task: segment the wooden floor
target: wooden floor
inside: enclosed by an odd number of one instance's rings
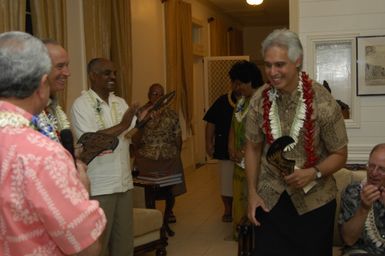
[[[207,164],[195,170],[185,173],[187,185],[187,193],[177,197],[174,212],[178,222],[170,225],[177,235],[169,238],[169,244],[167,247],[167,256],[237,256],[237,243],[230,239],[232,226],[231,223],[223,223],[221,219],[223,212],[223,207],[220,196],[217,164]],[[163,211],[164,207],[164,203],[158,203],[157,208]],[[155,255],[155,253],[149,253],[145,256],[150,256]]]

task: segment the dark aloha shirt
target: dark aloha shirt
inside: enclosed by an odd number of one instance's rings
[[[148,121],[143,129],[143,133],[140,147],[139,152],[142,156],[153,160],[164,159],[172,159],[179,156],[178,140],[181,135],[181,130],[177,113],[169,108],[166,108],[161,111],[160,115],[153,118]]]
[[[342,196],[341,201],[341,209],[338,222],[341,225],[349,220],[354,214],[357,210],[360,205],[360,193],[361,187],[360,183],[356,182],[348,186]],[[353,246],[344,246],[344,252],[354,249],[361,249],[375,255],[385,255],[385,243],[381,247],[377,247],[370,238],[365,228],[364,229],[360,238]],[[377,200],[373,206],[374,213],[376,226],[383,239],[385,239],[385,206]]]

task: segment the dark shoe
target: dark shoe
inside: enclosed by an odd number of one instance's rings
[[[232,222],[233,218],[232,220],[232,215],[230,214],[224,214],[222,217],[222,222],[227,222],[225,223]]]

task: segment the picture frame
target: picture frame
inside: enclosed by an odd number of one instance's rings
[[[357,70],[357,84],[356,82],[357,90],[357,96],[366,96],[385,95],[385,35],[379,35],[375,36],[356,36],[356,44],[357,50],[356,54],[357,62],[356,60]]]

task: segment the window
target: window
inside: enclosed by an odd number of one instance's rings
[[[349,106],[351,106],[352,101],[351,94],[352,96],[351,80],[352,82],[351,72],[352,46],[350,42],[346,41],[336,41],[332,42],[317,42],[315,45],[316,60],[315,58],[315,74],[314,79],[315,79],[322,84],[323,80],[327,81],[331,89],[331,92],[335,99],[340,100]]]
[[[360,109],[359,100],[356,96],[356,78],[355,51],[356,47],[355,38],[356,35],[328,35],[324,36],[309,36],[307,43],[309,47],[307,57],[307,70],[312,78],[321,84],[326,80],[329,85],[333,97],[342,105],[346,104],[349,108],[349,114],[347,119],[345,119],[347,128],[359,128],[359,120],[360,116],[359,109]]]

